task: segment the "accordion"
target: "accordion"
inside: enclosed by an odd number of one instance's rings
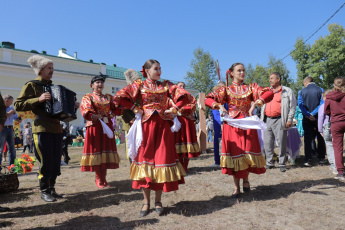
[[[61,121],[68,122],[77,119],[76,112],[75,104],[76,100],[76,93],[63,86],[59,85],[54,85],[50,86],[46,85],[43,88],[44,93],[49,92],[51,95],[51,99],[46,101],[45,102],[45,112],[50,116]]]

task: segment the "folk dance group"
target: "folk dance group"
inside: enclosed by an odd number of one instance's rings
[[[146,80],[138,79],[116,93],[113,97],[108,94],[103,94],[105,79],[101,76],[96,76],[92,78],[90,86],[93,92],[84,96],[80,104],[81,115],[87,120],[85,141],[81,164],[81,171],[95,172],[96,176],[95,181],[98,188],[110,186],[106,179],[107,169],[115,169],[119,167],[120,158],[117,151],[114,137],[110,138],[103,132],[101,121],[105,123],[109,128],[113,129],[112,118],[123,113],[124,109],[130,109],[135,113],[141,115],[142,141],[136,156],[132,161],[130,175],[133,189],[143,189],[144,202],[140,212],[140,216],[146,216],[150,211],[150,193],[152,189],[155,193],[154,208],[160,215],[163,211],[163,206],[161,200],[162,193],[179,190],[179,184],[184,184],[184,178],[186,174],[189,158],[200,156],[200,150],[197,141],[194,120],[192,115],[196,108],[196,99],[184,89],[184,84],[176,85],[168,81],[160,81],[161,73],[161,67],[158,61],[150,59],[143,66],[141,72]],[[41,191],[41,198],[48,202],[54,201],[62,196],[55,191],[55,181],[60,172],[62,130],[59,121],[45,115],[43,106],[43,102],[50,99],[51,95],[43,92],[43,86],[30,81],[23,88],[14,105],[17,111],[23,111],[32,110],[37,116],[33,124],[35,154],[40,162],[40,167],[38,173]],[[232,197],[237,197],[240,193],[240,179],[243,179],[243,192],[250,192],[249,173],[261,174],[265,172],[265,158],[262,154],[257,132],[251,129],[246,130],[234,127],[224,122],[222,140],[221,168],[223,174],[233,175],[235,188]],[[212,109],[219,109],[223,115],[227,115],[235,119],[241,119],[252,115],[256,105],[260,106],[273,98],[273,94],[268,87],[264,88],[255,83],[244,84],[245,72],[244,64],[234,63],[226,74],[233,79],[231,85],[220,87],[206,96],[205,104]],[[52,84],[53,62],[45,57],[34,55],[28,61],[37,75],[36,80],[48,84]],[[171,129],[174,119],[177,115],[181,126],[180,130],[174,133]],[[226,103],[230,106],[228,112],[222,105]]]

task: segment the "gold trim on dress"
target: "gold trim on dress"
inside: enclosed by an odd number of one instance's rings
[[[138,165],[133,162],[131,165],[130,174],[130,178],[133,180],[145,180],[146,177],[149,177],[152,181],[154,183],[158,183],[173,182],[178,181],[182,179],[182,176],[185,176],[186,174],[184,169],[180,162],[177,162],[175,166],[169,167],[154,167],[156,166],[146,164]]]
[[[83,155],[81,161],[80,165],[83,166],[91,166],[100,165],[103,163],[114,163],[116,164],[120,162],[120,158],[118,154],[119,153],[115,153],[111,152],[109,153],[105,153],[94,155]]]
[[[244,94],[238,95],[240,94],[236,94],[233,92],[228,88],[226,88],[227,93],[230,97],[238,99],[245,98],[249,96],[251,94],[252,94],[251,86],[250,88],[248,85],[248,91]]]
[[[233,158],[224,154],[221,155],[221,167],[230,168],[232,168],[235,172],[245,170],[249,168],[249,167],[256,168],[262,168],[266,165],[266,161],[264,156],[262,154],[258,155],[254,155],[247,153],[245,155],[237,158]]]
[[[195,153],[200,152],[200,148],[198,144],[199,143],[196,143],[192,144],[176,144],[175,147],[176,147],[176,151],[178,154],[185,153]]]
[[[159,90],[156,91],[142,88],[141,91],[142,93],[155,94],[163,93],[167,92],[169,88],[168,86],[164,86],[163,89]]]

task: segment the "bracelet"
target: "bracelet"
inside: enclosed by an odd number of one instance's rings
[[[259,99],[254,102],[260,107],[262,107],[264,103],[261,99]]]
[[[177,110],[174,106],[172,109],[172,113],[175,114],[177,114]]]
[[[212,109],[217,109],[215,107],[219,107],[220,103],[214,103],[212,107]],[[219,109],[220,108],[218,108],[218,109]]]
[[[135,106],[133,110],[134,113],[139,113],[137,112],[141,109],[139,107]]]

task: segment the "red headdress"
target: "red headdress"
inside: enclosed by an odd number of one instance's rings
[[[231,68],[229,68],[226,72],[226,81],[227,87],[229,85],[228,80],[229,77],[232,78],[234,77],[231,75]]]
[[[147,79],[147,75],[143,66],[141,71],[140,71],[145,79],[146,77]]]

